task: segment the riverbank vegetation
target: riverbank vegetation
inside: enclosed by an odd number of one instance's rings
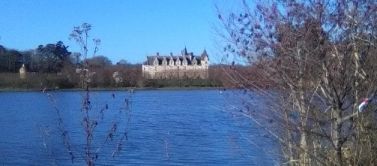
[[[237,9],[226,10],[222,5],[217,5],[219,24],[216,29],[223,44],[224,60],[233,66],[239,63],[248,64],[250,70],[243,71],[235,70],[223,70],[227,73],[230,85],[243,88],[244,92],[239,94],[239,109],[231,113],[248,117],[273,137],[281,146],[281,152],[277,156],[283,165],[375,165],[377,156],[376,132],[377,128],[376,99],[377,87],[375,83],[377,78],[376,54],[377,50],[377,1],[341,0],[337,1],[329,0],[314,0],[310,1],[296,0],[249,1],[243,0]],[[256,92],[266,100],[262,109],[256,109],[248,90]],[[252,79],[251,69],[258,70],[258,79]],[[366,101],[365,109],[358,107],[362,100]],[[266,85],[269,90],[265,90]]]
[[[92,72],[95,72],[91,78],[90,84],[93,89],[113,89],[132,88],[145,89],[168,88],[221,88],[225,84],[230,84],[225,80],[221,80],[222,77],[225,77],[222,67],[218,66],[211,66],[209,70],[209,79],[192,79],[188,78],[180,79],[146,79],[142,77],[141,64],[132,64],[122,65],[116,64],[118,65],[111,65],[103,67],[91,69]],[[63,68],[62,72],[56,73],[30,72],[27,73],[25,78],[20,79],[20,74],[17,72],[0,72],[0,90],[39,90],[48,89],[52,90],[67,89],[80,89],[80,74],[76,72],[76,68],[72,66]],[[117,83],[113,76],[113,72],[118,72],[123,81]]]
[[[176,79],[146,79],[142,77],[142,71],[141,64],[131,64],[125,60],[121,60],[114,65],[106,56],[100,55],[94,56],[91,58],[86,58],[85,62],[81,56],[81,53],[73,53],[68,51],[68,47],[61,42],[54,44],[39,45],[36,49],[24,51],[19,51],[15,49],[9,49],[0,45],[0,89],[7,90],[17,89],[22,90],[64,89],[76,89],[80,88],[80,71],[87,62],[91,75],[90,86],[93,88],[124,88],[128,87],[137,88],[186,88],[221,87],[225,84],[227,84],[226,80],[220,79],[225,76],[223,72],[223,65],[212,65],[209,69],[209,78],[205,79],[186,78]],[[19,71],[23,64],[27,72],[25,78],[21,79]],[[122,80],[117,80],[113,77],[115,72],[117,72],[116,76]]]

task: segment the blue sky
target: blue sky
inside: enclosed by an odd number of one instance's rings
[[[0,44],[8,48],[12,48],[20,50],[34,49],[41,44],[55,43],[60,40],[69,47],[69,52],[81,51],[74,41],[67,39],[73,27],[86,22],[92,24],[92,29],[90,33],[91,37],[98,38],[102,41],[97,55],[105,55],[114,63],[118,62],[121,58],[133,63],[140,63],[144,61],[146,55],[153,55],[157,52],[168,55],[171,52],[178,54],[186,46],[189,52],[194,52],[194,54],[200,54],[205,48],[210,55],[210,58],[214,59],[216,47],[214,43],[215,34],[212,25],[217,21],[217,17],[214,5],[219,2],[212,0],[109,0],[105,1],[73,0],[65,0],[61,1],[55,0],[0,0],[0,14],[1,18],[0,29]]]

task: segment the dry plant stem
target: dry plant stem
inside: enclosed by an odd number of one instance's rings
[[[39,133],[40,137],[42,140],[44,146],[47,152],[47,153],[52,155],[52,159],[51,160],[54,165],[57,165],[58,164],[56,158],[56,156],[53,150],[50,148],[48,147],[51,145],[51,141],[47,141],[49,138],[50,140],[50,135],[48,130],[43,126],[39,125],[37,126]],[[46,137],[48,138],[45,138]]]
[[[89,91],[88,88],[86,88],[84,102],[84,108],[85,113],[84,124],[84,128],[86,136],[86,145],[85,149],[86,157],[86,161],[88,165],[93,165],[93,162],[90,155],[91,142],[92,138],[92,131],[90,131],[90,127],[92,122],[90,121],[92,121],[89,115],[90,107],[89,95]]]
[[[76,41],[80,47],[84,58],[83,63],[83,67],[80,74],[81,82],[81,86],[83,90],[82,95],[83,101],[81,111],[83,115],[83,119],[82,123],[85,134],[86,139],[85,152],[85,161],[87,165],[92,166],[98,157],[99,152],[104,144],[109,140],[112,141],[117,129],[117,122],[114,122],[109,131],[106,138],[98,148],[92,153],[92,149],[93,133],[98,123],[93,114],[92,106],[91,101],[91,92],[89,88],[91,82],[92,72],[90,71],[88,63],[86,59],[88,52],[88,43],[89,35],[88,33],[91,29],[91,24],[85,23],[80,26],[74,27],[72,33],[70,34],[70,38]],[[111,158],[113,158],[116,152],[120,151],[122,147],[122,141],[127,140],[127,133],[125,130],[119,141],[116,145],[115,150],[111,154]],[[98,47],[101,41],[98,39],[93,39],[95,47],[93,53],[93,57],[95,56],[98,50]],[[99,111],[102,121],[103,119],[105,110],[110,109],[107,102],[104,107]],[[129,110],[129,104],[130,97],[125,100],[126,104],[125,110],[127,111]],[[111,97],[115,98],[114,93]]]
[[[76,159],[73,154],[71,143],[67,130],[66,131],[65,126],[61,117],[60,112],[56,105],[56,101],[55,100],[51,94],[47,93],[47,95],[50,100],[57,115],[58,121],[58,126],[61,132],[62,132],[63,144],[64,144],[67,151],[71,157],[71,162],[73,163],[75,160]]]

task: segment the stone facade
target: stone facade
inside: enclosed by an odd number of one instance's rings
[[[25,79],[26,77],[26,73],[27,71],[25,65],[24,67],[24,63],[20,69],[19,68],[20,77],[21,79]]]
[[[184,78],[197,78],[204,79],[208,78],[208,69],[210,62],[206,50],[199,56],[195,56],[192,52],[188,53],[186,47],[181,53],[181,55],[173,55],[172,53],[168,56],[160,56],[158,52],[155,56],[147,56],[147,60],[143,63],[142,68],[143,76],[144,78],[157,79]]]

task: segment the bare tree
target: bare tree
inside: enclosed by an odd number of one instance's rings
[[[231,54],[238,58],[244,59],[243,63],[253,66],[259,73],[257,80],[251,80],[247,73],[234,70],[228,73],[229,78],[239,87],[259,92],[269,102],[271,107],[266,107],[266,115],[256,114],[249,111],[243,112],[242,115],[249,117],[281,142],[284,162],[290,165],[372,165],[377,157],[375,140],[377,135],[371,133],[376,129],[375,121],[372,117],[371,106],[361,112],[358,108],[359,102],[366,97],[371,102],[377,91],[377,87],[373,83],[376,79],[376,66],[373,61],[376,50],[377,1],[368,0],[361,1],[355,0],[308,0],[279,0],[247,2],[243,0],[239,11],[225,13],[217,6],[218,15],[221,25],[216,30],[225,43],[223,49],[226,55]],[[279,131],[267,126],[261,122],[272,119]],[[268,90],[260,85],[267,80],[273,85]]]

